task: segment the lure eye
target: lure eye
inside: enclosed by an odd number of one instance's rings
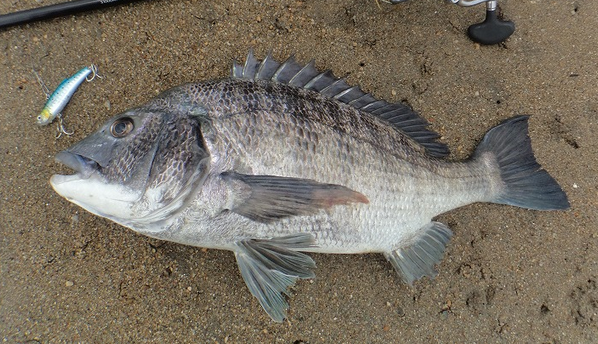
[[[134,128],[134,124],[132,119],[127,117],[123,117],[118,119],[112,123],[110,127],[110,131],[111,135],[117,138],[121,138],[124,137],[130,133]]]

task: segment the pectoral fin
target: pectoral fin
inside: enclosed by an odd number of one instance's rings
[[[242,182],[249,190],[246,198],[238,202],[231,210],[234,212],[260,222],[269,222],[290,216],[315,214],[321,209],[327,209],[336,205],[346,205],[352,203],[369,203],[367,197],[360,193],[340,185],[320,183],[309,179],[291,178],[267,175],[246,175],[233,172],[222,173],[223,179]]]
[[[406,284],[412,285],[414,281],[426,276],[433,278],[438,274],[433,266],[441,261],[446,245],[452,235],[452,231],[444,224],[437,222],[431,222],[421,229],[418,237],[415,242],[406,247],[402,247],[394,251],[384,253],[387,260],[389,260]]]
[[[315,277],[314,271],[315,263],[308,255],[295,251],[315,246],[313,234],[299,234],[266,240],[253,239],[240,241],[236,245],[235,256],[242,276],[250,291],[258,300],[264,309],[273,320],[280,322],[286,317],[286,311],[289,306],[282,293],[289,295],[287,288],[293,285],[298,278],[306,279]]]

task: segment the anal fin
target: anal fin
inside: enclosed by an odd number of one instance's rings
[[[391,252],[385,252],[384,255],[399,274],[405,283],[412,285],[414,281],[426,276],[434,278],[437,274],[434,266],[440,262],[444,253],[445,247],[452,235],[452,231],[444,224],[437,222],[431,222],[419,230],[421,231],[415,242],[408,246],[399,248]]]
[[[293,285],[298,278],[304,279],[316,277],[314,273],[315,263],[312,258],[305,254],[295,251],[313,247],[315,239],[312,234],[302,233],[268,240],[249,239],[240,241],[236,245],[235,256],[242,276],[251,293],[257,298],[263,308],[274,321],[281,322],[286,316],[286,311],[289,306],[283,294],[289,295],[288,288]]]

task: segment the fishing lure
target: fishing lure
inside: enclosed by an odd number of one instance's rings
[[[47,101],[41,112],[37,117],[37,124],[41,126],[49,124],[57,117],[59,117],[59,127],[60,135],[64,133],[67,135],[73,134],[65,130],[62,124],[61,112],[66,106],[77,89],[84,80],[91,81],[96,77],[100,77],[97,73],[97,67],[92,64],[91,66],[83,68],[69,78],[63,80],[51,95],[46,94],[47,96]],[[41,87],[47,89],[43,84],[40,80]],[[91,77],[87,77],[91,74]]]

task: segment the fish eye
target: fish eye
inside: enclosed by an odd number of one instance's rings
[[[110,127],[110,132],[114,137],[119,138],[125,137],[127,135],[134,129],[134,124],[132,119],[128,117],[124,117],[118,119],[114,121]]]

